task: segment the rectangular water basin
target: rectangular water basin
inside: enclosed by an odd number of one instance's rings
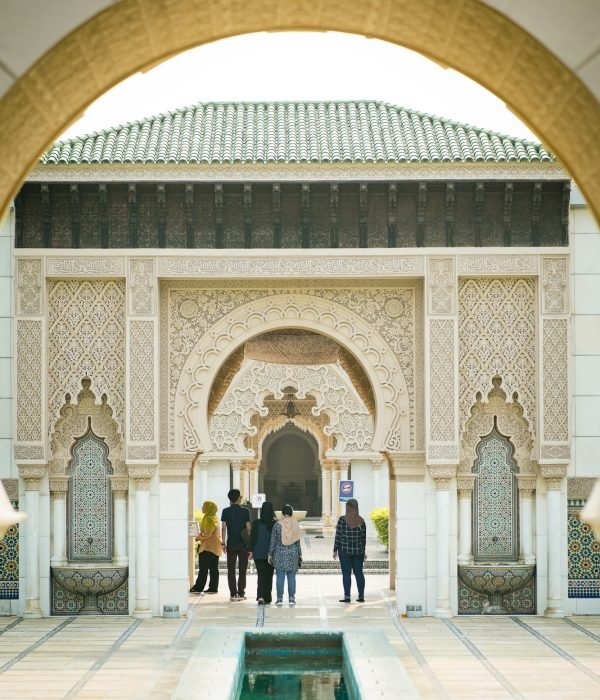
[[[203,700],[239,700],[269,698],[280,698],[284,700],[313,700],[346,699],[353,700],[388,697],[403,699],[419,697],[400,659],[388,641],[384,631],[378,628],[361,627],[346,631],[329,630],[308,632],[304,630],[273,631],[265,629],[252,631],[238,628],[206,628],[191,651],[189,659],[172,696],[174,700],[195,700],[200,694]]]

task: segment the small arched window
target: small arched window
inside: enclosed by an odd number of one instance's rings
[[[474,491],[474,507],[473,511],[474,529],[473,553],[475,561],[516,561],[518,557],[518,538],[517,489],[516,479],[517,465],[514,459],[514,448],[508,437],[501,434],[497,428],[496,418],[494,418],[494,426],[491,432],[481,439],[476,449],[477,456],[473,470],[476,475]]]
[[[69,467],[70,479],[69,485],[68,512],[69,533],[68,544],[68,559],[75,561],[104,561],[112,559],[112,507],[111,488],[109,476],[112,472],[108,447],[103,439],[94,434],[89,422],[87,432],[75,442]]]

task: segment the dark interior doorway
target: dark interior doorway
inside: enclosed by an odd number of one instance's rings
[[[259,481],[262,490],[278,510],[288,502],[295,510],[307,510],[307,517],[321,517],[321,482],[318,444],[314,437],[291,424],[284,427],[266,438],[263,445]]]

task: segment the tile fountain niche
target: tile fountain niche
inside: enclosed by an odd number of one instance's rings
[[[531,514],[519,514],[519,474],[532,468],[529,458],[531,439],[516,392],[511,403],[506,403],[499,376],[494,378],[488,402],[482,403],[480,393],[470,419],[475,424],[467,427],[467,436],[475,445],[470,477],[472,486],[472,523],[461,521],[461,527],[471,525],[471,551],[463,551],[458,563],[458,614],[535,614],[535,562],[528,546],[520,547],[519,528],[521,517],[525,518],[522,524],[531,527]],[[473,441],[474,434],[484,426],[490,430]],[[531,533],[527,533],[526,538],[531,541]],[[512,431],[506,435],[502,430]]]
[[[52,438],[53,457],[50,481],[52,502],[51,612],[55,615],[85,615],[128,614],[128,568],[125,550],[125,497],[127,490],[127,476],[121,456],[122,439],[104,393],[99,404],[91,388],[91,380],[85,376],[76,404],[72,404],[68,393]]]

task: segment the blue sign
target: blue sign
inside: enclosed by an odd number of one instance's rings
[[[354,482],[351,480],[339,480],[339,502],[345,502],[353,498],[354,498]]]

